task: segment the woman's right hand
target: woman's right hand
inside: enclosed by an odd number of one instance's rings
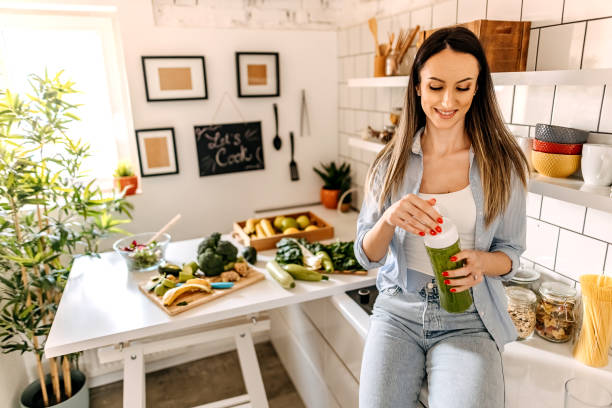
[[[414,194],[408,194],[393,204],[384,212],[383,217],[384,221],[389,225],[395,227],[399,227],[410,233],[417,235],[424,236],[428,233],[433,236],[442,231],[442,217],[433,207],[435,200],[434,198],[426,201]]]

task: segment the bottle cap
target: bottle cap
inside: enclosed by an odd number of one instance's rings
[[[454,245],[459,239],[458,230],[452,220],[444,215],[446,211],[440,206],[437,204],[432,207],[443,217],[443,223],[441,224],[442,232],[435,235],[426,234],[424,238],[424,243],[427,247],[437,249],[443,249]]]

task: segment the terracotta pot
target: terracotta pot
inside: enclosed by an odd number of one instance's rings
[[[334,190],[322,188],[320,194],[322,204],[327,208],[332,209],[336,209],[337,207],[340,190]]]
[[[120,190],[118,191],[122,191],[127,187],[125,194],[126,196],[135,194],[138,188],[138,176],[129,176],[125,177],[115,177],[115,186]]]

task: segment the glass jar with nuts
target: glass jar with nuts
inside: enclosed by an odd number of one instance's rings
[[[518,335],[518,340],[524,340],[531,336],[534,330],[536,323],[536,303],[537,299],[535,293],[528,289],[517,286],[511,286],[506,288],[506,293],[508,301],[508,312],[516,328]]]
[[[536,333],[541,337],[552,342],[566,342],[571,339],[576,323],[574,308],[576,301],[576,290],[568,285],[558,282],[544,282],[540,287],[539,292],[540,298],[536,310]]]

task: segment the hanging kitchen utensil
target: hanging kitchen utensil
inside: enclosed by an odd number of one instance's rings
[[[275,120],[276,134],[273,140],[273,145],[276,150],[280,150],[282,144],[282,140],[279,136],[278,125],[278,112],[277,105],[275,102],[273,105]]]
[[[298,171],[297,164],[294,159],[294,136],[293,132],[290,132],[290,136],[291,156],[290,167],[290,171],[291,181],[295,181],[299,180],[299,175]]]
[[[310,124],[306,98],[305,89],[302,89],[301,107],[300,126],[300,136],[303,137],[304,135],[304,128],[308,129],[307,130],[307,135],[310,136]]]

